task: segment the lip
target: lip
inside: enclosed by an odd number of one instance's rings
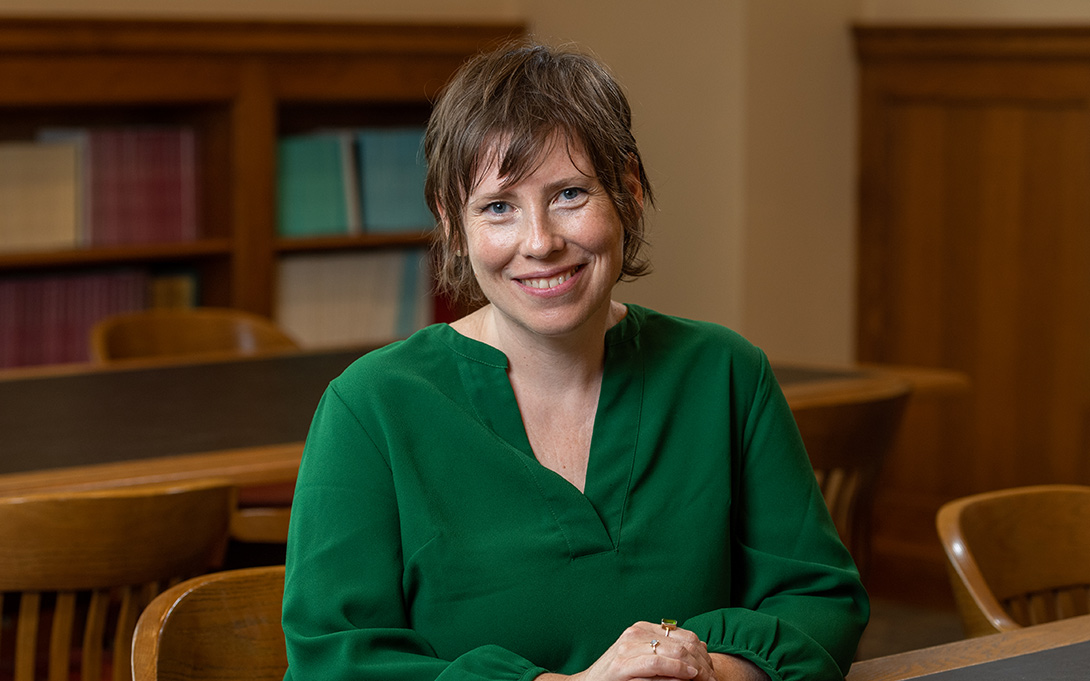
[[[513,278],[514,282],[519,286],[520,290],[536,296],[551,297],[564,294],[571,290],[582,275],[585,269],[584,263],[558,268],[547,271],[537,272]],[[563,275],[570,272],[570,276],[559,284],[550,288],[537,288],[526,284],[525,280],[553,279]]]

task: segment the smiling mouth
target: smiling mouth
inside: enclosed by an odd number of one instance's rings
[[[518,279],[520,283],[530,288],[542,290],[554,288],[562,284],[570,278],[584,266],[580,265],[569,270],[554,277],[549,278],[527,279]]]

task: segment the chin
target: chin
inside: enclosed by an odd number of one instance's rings
[[[558,338],[578,332],[595,323],[598,315],[591,311],[585,310],[573,310],[555,314],[543,315],[530,318],[524,320],[524,326],[540,336],[552,338]]]

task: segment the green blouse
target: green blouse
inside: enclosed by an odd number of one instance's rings
[[[831,523],[788,406],[762,352],[725,327],[670,317],[630,304],[626,318],[607,332],[604,374],[583,493],[534,459],[500,352],[438,324],[363,357],[330,384],[315,415],[302,460],[291,516],[283,620],[290,666],[285,678],[300,681],[528,680],[545,671],[573,673],[587,669],[631,623],[672,618],[707,641],[709,651],[739,655],[756,663],[774,679],[839,679],[849,665],[868,615],[868,602],[852,561]]]

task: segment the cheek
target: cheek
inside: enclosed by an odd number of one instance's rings
[[[588,249],[617,260],[619,269],[619,262],[623,257],[623,228],[619,220],[611,214],[596,222],[593,228],[586,231],[584,243]]]
[[[475,274],[479,276],[484,272],[500,269],[506,265],[512,258],[516,249],[516,244],[509,234],[502,233],[494,230],[478,229],[467,231],[467,249],[470,261]]]

